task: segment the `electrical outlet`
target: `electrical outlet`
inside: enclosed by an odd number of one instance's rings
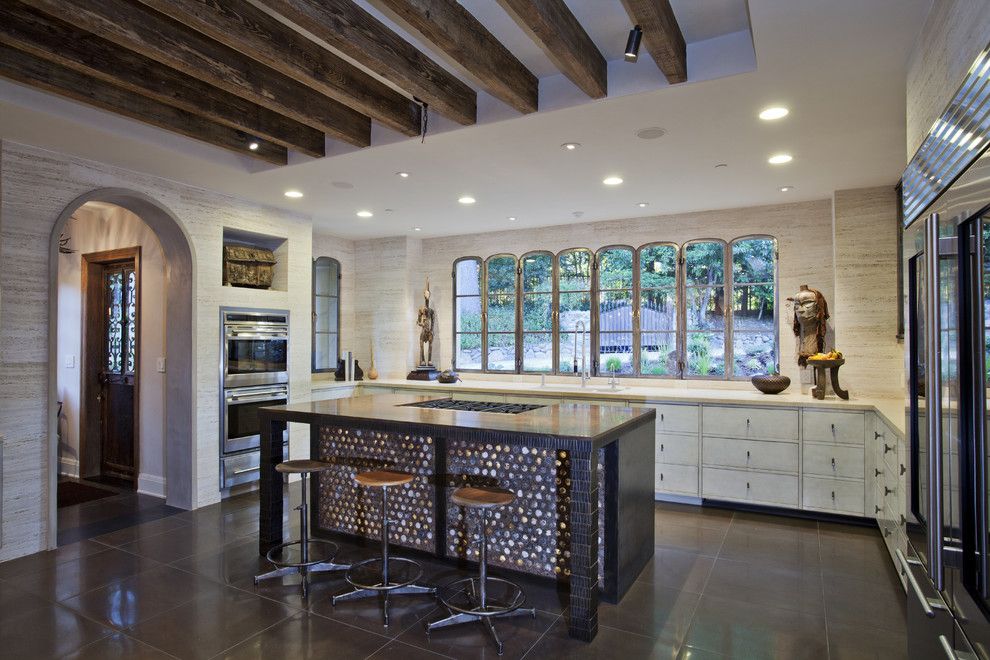
[[[158,357],[156,361],[156,367],[158,373],[166,373],[166,357]]]
[[[76,356],[74,355],[66,355],[64,363],[65,367],[70,369],[75,368]]]

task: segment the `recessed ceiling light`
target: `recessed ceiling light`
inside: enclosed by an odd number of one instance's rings
[[[780,192],[788,192],[792,190],[793,190],[793,186],[786,185],[788,186],[783,186],[779,188]]]
[[[401,178],[407,178],[410,176],[408,172],[400,171],[395,174]]]
[[[459,198],[458,201],[460,204],[467,205],[473,204],[477,201],[473,197],[466,195]]]
[[[614,175],[606,177],[602,181],[602,183],[609,186],[615,186],[619,185],[623,183],[623,179],[621,177]]]
[[[646,127],[636,131],[635,135],[641,139],[653,140],[662,137],[666,134],[666,130],[659,127]]]
[[[373,217],[373,213],[371,211],[365,210],[360,210],[355,214],[359,217],[364,218],[368,218]]]
[[[791,162],[793,158],[790,154],[780,153],[771,156],[767,161],[771,164],[783,164]]]
[[[506,219],[508,219],[508,221],[516,221],[517,218],[514,216],[510,216]]]
[[[413,227],[414,231],[418,232],[421,231],[421,227]]]
[[[248,146],[249,150],[253,151],[257,151],[260,147],[260,143],[256,140],[251,140],[248,144]]]
[[[284,195],[289,198],[299,198],[303,197],[303,193],[301,191],[293,189],[285,191]]]
[[[780,106],[773,106],[765,109],[759,113],[759,117],[761,120],[770,121],[780,119],[790,114],[788,108]]]
[[[561,148],[569,151],[573,151],[581,147],[581,143],[572,142],[569,142],[561,144]]]
[[[639,202],[637,205],[638,207],[643,208],[647,207],[649,205],[648,202]]]

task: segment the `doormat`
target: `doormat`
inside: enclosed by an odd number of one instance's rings
[[[57,486],[57,507],[61,508],[113,496],[119,494],[115,491],[74,481],[60,481]]]

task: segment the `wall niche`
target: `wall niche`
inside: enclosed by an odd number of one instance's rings
[[[221,272],[223,286],[266,290],[287,291],[288,277],[288,240],[284,237],[254,232],[224,226]]]

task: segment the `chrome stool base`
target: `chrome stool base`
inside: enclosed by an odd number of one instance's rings
[[[485,589],[481,587],[481,577],[473,577],[458,579],[439,588],[437,598],[448,611],[449,616],[427,624],[426,632],[461,624],[479,621],[483,622],[495,644],[498,655],[503,655],[504,645],[498,635],[493,622],[493,618],[504,618],[524,616],[536,617],[535,608],[521,608],[525,601],[525,596],[520,587],[509,581],[500,578],[485,576]],[[487,595],[493,585],[499,585],[507,591],[503,598],[497,599]],[[485,593],[483,605],[480,593]],[[457,602],[458,597],[462,597],[464,602]]]
[[[266,554],[266,559],[277,569],[254,576],[255,587],[263,580],[280,578],[289,575],[301,574],[302,597],[307,599],[309,590],[309,577],[311,573],[346,571],[352,567],[348,564],[337,564],[334,560],[339,548],[338,544],[322,539],[311,539],[309,535],[307,514],[308,510],[307,498],[308,486],[308,474],[302,473],[301,485],[302,489],[302,503],[296,508],[300,513],[300,523],[301,539],[280,543],[269,550]],[[283,554],[291,554],[294,549],[296,555],[290,562]]]
[[[419,563],[407,558],[390,556],[388,544],[390,521],[387,515],[387,486],[382,488],[382,556],[368,559],[353,564],[348,568],[345,578],[354,589],[331,597],[331,605],[335,606],[340,602],[350,601],[382,596],[382,609],[383,627],[389,628],[389,600],[391,595],[435,595],[437,591],[436,587],[414,584],[422,577],[423,569]],[[378,570],[369,570],[366,575],[361,575],[361,570],[379,566]],[[408,571],[406,575],[396,578],[404,570]]]

